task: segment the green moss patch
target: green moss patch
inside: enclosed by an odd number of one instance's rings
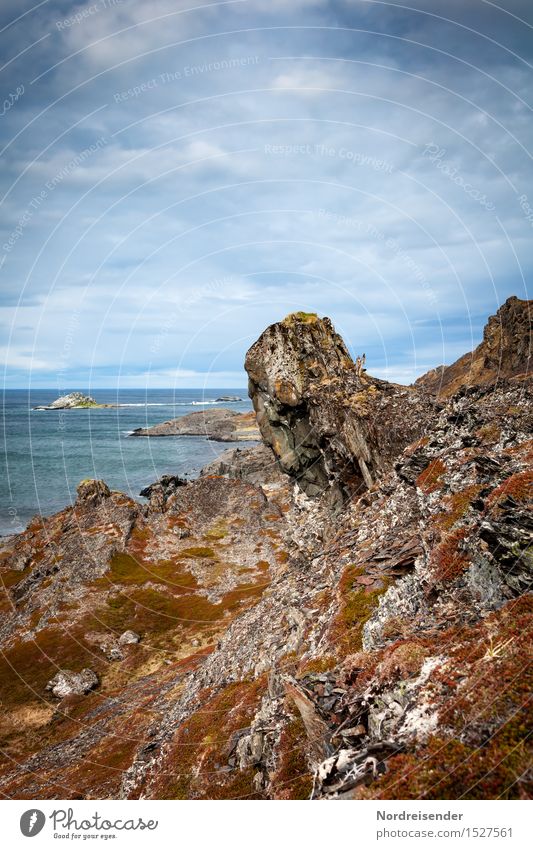
[[[365,575],[365,566],[350,565],[345,570],[340,582],[339,589],[341,608],[334,621],[330,633],[330,640],[337,658],[341,659],[350,654],[360,651],[362,647],[362,639],[364,626],[379,604],[379,599],[386,591],[390,585],[391,578],[383,578],[378,586],[372,587],[362,586],[356,583],[356,578]]]
[[[277,767],[273,779],[273,785],[276,789],[275,798],[286,800],[305,800],[310,798],[313,785],[313,775],[309,767],[308,756],[308,739],[302,719],[299,715],[290,719],[282,731],[277,749]]]
[[[253,780],[256,769],[251,767],[241,770],[236,766],[228,763],[240,733],[247,728],[256,712],[266,685],[266,676],[262,676],[256,680],[232,683],[214,695],[206,692],[201,701],[201,708],[179,727],[167,756],[167,768],[160,771],[156,789],[156,797],[164,799],[216,799],[261,798],[254,787]]]

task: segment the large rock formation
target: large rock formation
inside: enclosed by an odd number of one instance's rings
[[[451,397],[463,385],[485,385],[511,378],[519,379],[530,375],[533,340],[533,314],[531,302],[512,296],[502,306],[495,315],[490,317],[484,331],[483,340],[473,352],[464,355],[452,365],[439,367],[430,371],[417,380],[415,386],[446,398]]]
[[[341,496],[350,496],[372,486],[380,476],[389,469],[400,452],[411,442],[422,435],[432,412],[432,404],[424,394],[370,377],[366,372],[360,359],[354,362],[346,346],[329,319],[306,313],[296,313],[267,328],[247,353],[245,363],[249,378],[249,390],[263,439],[272,449],[283,471],[297,479],[300,488],[309,496],[318,496],[327,490]]]

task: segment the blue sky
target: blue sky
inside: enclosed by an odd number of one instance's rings
[[[533,197],[531,158],[533,70],[533,7],[528,0],[375,2],[371,0],[236,0],[207,3],[194,0],[96,0],[89,2],[3,0],[0,13],[1,80],[0,322],[6,387],[244,387],[243,354],[267,325],[298,309],[330,316],[355,355],[366,351],[369,373],[406,383],[437,364],[452,361],[479,341],[485,320],[511,293],[526,298],[532,263]]]

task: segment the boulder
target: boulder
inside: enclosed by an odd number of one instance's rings
[[[194,412],[147,428],[137,428],[129,436],[134,437],[202,436],[210,440],[223,442],[242,441],[258,441],[260,437],[253,412],[239,413],[223,408],[212,409]]]
[[[256,485],[281,483],[287,480],[280,468],[277,460],[271,449],[263,444],[247,448],[235,448],[226,450],[202,469],[200,475],[205,476],[214,475],[240,479]]]
[[[61,670],[50,680],[46,686],[46,690],[51,691],[54,696],[61,699],[73,695],[84,695],[97,687],[99,683],[99,679],[96,673],[88,667],[77,673],[67,670]]]
[[[175,492],[178,487],[184,486],[188,483],[186,480],[176,475],[163,475],[159,480],[142,489],[139,494],[142,497],[150,499],[155,494],[161,493],[164,499],[166,498],[171,494]]]
[[[81,481],[77,488],[77,503],[95,506],[100,504],[111,496],[111,492],[104,480],[88,479]]]
[[[141,638],[135,631],[131,630],[127,630],[122,633],[118,640],[120,645],[128,645],[135,644],[139,643]]]

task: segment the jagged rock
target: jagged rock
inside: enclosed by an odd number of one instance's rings
[[[111,492],[106,483],[102,480],[87,479],[80,482],[77,488],[77,501],[80,505],[85,504],[96,506],[111,496]]]
[[[140,505],[118,492],[96,494],[57,514],[34,520],[23,534],[0,541],[0,575],[5,588],[0,629],[3,692],[0,735],[10,758],[0,777],[1,792],[8,798],[47,798],[72,786],[90,798],[311,798],[340,798],[527,797],[530,768],[525,735],[531,680],[527,666],[533,610],[530,592],[532,408],[529,380],[515,378],[466,388],[433,406],[425,435],[380,468],[373,463],[374,485],[347,504],[309,497],[296,486],[260,487],[237,477],[205,475],[169,493],[162,511]],[[343,427],[351,417],[375,454],[387,416],[374,432],[363,414],[363,399],[370,393],[372,414],[393,401],[407,422],[418,414],[418,393],[379,386],[354,363],[358,393],[350,395],[350,369],[342,362],[331,383],[321,384],[310,354],[302,357],[302,411],[330,423],[311,444],[335,468],[332,485],[346,492],[351,485],[338,466],[350,449]],[[104,686],[82,715],[75,699],[53,715],[53,703],[37,709],[34,696],[61,666],[84,667],[88,651]],[[107,662],[87,628],[100,627],[98,640],[124,652],[121,668]],[[337,370],[326,326],[316,359]],[[118,636],[128,631],[142,633],[145,650],[128,649]],[[287,426],[296,420],[288,403]],[[294,688],[295,698],[286,693],[287,679]]]
[[[372,486],[406,446],[424,432],[433,407],[425,397],[411,390],[369,377],[359,363],[354,363],[343,341],[328,318],[321,319],[312,314],[297,313],[269,327],[247,352],[245,365],[249,378],[249,390],[263,439],[272,449],[283,471],[296,478],[301,489],[309,496],[318,496],[328,490],[340,496],[350,496]]]
[[[249,448],[243,449],[239,448],[229,449],[225,451],[201,470],[201,476],[218,475],[241,479],[253,484],[275,484],[284,482],[287,478],[281,471],[277,461],[270,448],[262,444]]]
[[[531,368],[532,334],[533,317],[531,302],[512,296],[500,308],[495,315],[490,317],[484,330],[483,341],[472,353],[466,354],[450,366],[442,366],[432,370],[418,379],[415,385],[442,397],[451,397],[462,386],[490,384],[497,380],[529,375]]]
[[[142,497],[148,498],[150,502],[150,509],[156,512],[162,512],[169,497],[175,493],[178,488],[186,485],[188,481],[178,476],[168,475],[164,475],[157,481],[142,489],[139,494]]]
[[[54,696],[61,699],[73,695],[84,695],[97,687],[99,683],[99,679],[95,672],[88,668],[86,668],[77,673],[67,670],[62,670],[50,680],[46,686],[46,689],[51,691]]]

